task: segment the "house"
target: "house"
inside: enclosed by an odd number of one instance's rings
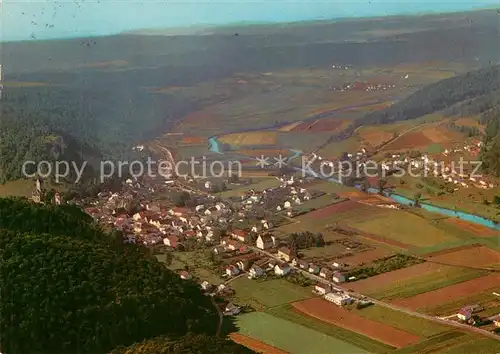
[[[283,276],[289,273],[290,273],[290,266],[286,263],[282,263],[284,264],[277,264],[274,269],[275,270],[275,274],[278,275]]]
[[[325,279],[330,278],[331,274],[331,273],[330,269],[323,267],[322,269],[321,267],[320,274],[319,272],[320,277],[325,278]]]
[[[212,182],[210,181],[206,181],[204,185],[205,188],[207,189],[211,189],[212,185]]]
[[[231,232],[232,239],[233,238],[238,240],[238,241],[246,243],[251,241],[250,235],[246,232],[240,229],[236,229]]]
[[[169,210],[169,213],[172,215],[180,217],[184,215],[188,212],[188,209],[184,208],[176,207],[174,208]]]
[[[472,317],[472,313],[473,313],[472,309],[468,307],[464,307],[459,311],[457,315],[458,319],[462,320],[463,321],[467,321]]]
[[[300,260],[294,259],[295,260],[291,263],[294,264],[295,262],[295,266],[296,266],[301,269],[308,270],[309,268],[309,264],[308,262],[304,260]]]
[[[324,297],[327,301],[331,302],[339,306],[343,306],[352,303],[352,299],[349,295],[345,294],[329,293],[327,293]]]
[[[246,259],[245,259],[237,262],[237,266],[241,271],[245,271],[249,269],[252,264],[252,260]]]
[[[291,249],[287,247],[283,247],[278,250],[278,257],[288,262],[290,262],[295,256],[296,258],[296,252]]]
[[[212,289],[213,286],[208,282],[207,281],[203,281],[200,286],[203,290],[207,291],[211,289]]]
[[[179,239],[179,237],[174,235],[170,235],[172,236],[168,236],[165,238],[163,240],[164,245],[174,248],[177,248]]]
[[[192,276],[186,271],[181,271],[179,274],[181,279],[186,280],[192,279]]]
[[[498,315],[494,317],[493,316],[492,320],[494,324],[496,327],[500,327],[500,315]]]
[[[257,278],[263,275],[264,273],[263,269],[259,266],[255,264],[250,268],[249,273],[249,277],[247,278],[252,279]]]
[[[337,283],[342,283],[346,280],[344,275],[337,271],[333,273],[333,275],[332,280]]]
[[[334,268],[336,268],[341,269],[345,267],[345,264],[341,262],[336,262],[338,261],[332,263],[332,264]]]
[[[314,264],[310,263],[312,264],[309,265],[308,272],[312,274],[316,274],[320,272],[320,268]]]
[[[268,235],[259,235],[256,242],[256,247],[263,250],[269,249],[273,247],[274,245],[273,239]]]
[[[137,221],[142,219],[145,218],[145,213],[143,212],[137,212],[139,213],[135,213],[132,218],[133,218],[134,221]]]
[[[226,274],[229,276],[235,276],[239,274],[240,272],[240,271],[237,267],[233,265],[228,265],[230,266],[226,267]]]
[[[213,252],[218,255],[222,253],[224,253],[225,249],[225,247],[221,245],[219,245],[214,247]]]
[[[225,308],[224,315],[227,316],[231,316],[239,314],[241,311],[240,307],[237,306],[231,303],[228,303]]]
[[[269,259],[268,265],[268,269],[270,269],[270,270],[275,268],[275,267],[278,263],[277,261],[273,259]]]
[[[330,289],[329,290],[329,286],[322,284],[316,284],[313,290],[313,292],[321,295],[325,295]]]
[[[233,251],[238,249],[240,246],[241,245],[237,242],[233,240],[228,240],[226,244],[226,249]]]

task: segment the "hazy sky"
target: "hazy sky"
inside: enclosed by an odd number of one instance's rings
[[[167,0],[144,0],[140,1],[128,0],[3,0],[3,9],[1,21],[1,37],[3,41],[30,39],[34,37],[38,39],[110,34],[133,29],[189,26],[200,24],[222,24],[243,21],[258,22],[263,21],[280,22],[347,17],[381,16],[408,13],[457,11],[499,5],[500,0],[375,0],[264,0],[260,1],[240,0],[219,1],[211,0],[196,1],[190,0],[171,1]]]

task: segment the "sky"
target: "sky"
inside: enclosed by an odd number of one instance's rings
[[[217,1],[213,0],[144,0],[140,1],[129,0],[3,0],[2,5],[0,41],[64,38],[111,34],[138,29],[178,27],[185,27],[208,24],[213,25],[245,21],[250,22],[285,22],[356,17],[384,16],[389,15],[436,12],[450,12],[500,6],[500,0],[346,0],[342,1],[332,0],[264,0],[260,1],[240,0]]]

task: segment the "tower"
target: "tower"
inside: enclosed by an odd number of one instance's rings
[[[42,201],[43,192],[42,187],[42,180],[38,178],[37,178],[34,191],[32,193],[32,200],[36,203],[41,203]]]

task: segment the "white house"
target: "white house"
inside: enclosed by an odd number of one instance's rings
[[[463,308],[458,312],[457,316],[460,320],[464,321],[468,321],[472,316],[472,309],[468,308]]]
[[[204,280],[201,284],[201,288],[206,291],[211,289],[213,287],[209,282],[205,281]]]
[[[296,257],[296,251],[295,253],[292,249],[285,247],[278,249],[278,257],[288,262],[289,262],[294,258]]]
[[[257,278],[263,275],[264,273],[263,269],[259,266],[257,265],[253,265],[250,269],[248,278],[251,279]]]
[[[332,280],[337,283],[341,283],[345,282],[345,276],[339,272],[337,270],[333,275]]]
[[[204,185],[206,189],[210,189],[212,186],[212,182],[210,181],[206,181]]]
[[[320,284],[316,284],[314,288],[314,292],[321,295],[325,295],[329,290],[329,287],[326,285]]]
[[[314,264],[311,263],[309,266],[308,271],[309,273],[316,274],[320,272],[320,268]]]
[[[221,245],[217,245],[219,246],[215,246],[213,250],[215,254],[219,254],[224,253],[225,249],[225,247]]]
[[[327,301],[331,302],[339,306],[343,306],[352,303],[352,299],[349,295],[343,294],[329,293],[324,296],[324,297]]]
[[[284,204],[284,208],[286,209],[290,209],[292,206],[290,202],[288,201],[287,200]]]
[[[290,266],[286,263],[282,263],[284,264],[277,264],[274,269],[276,275],[283,276],[289,273],[290,273]]]
[[[256,241],[256,247],[263,250],[269,249],[273,247],[274,245],[273,239],[268,235],[259,235]]]

